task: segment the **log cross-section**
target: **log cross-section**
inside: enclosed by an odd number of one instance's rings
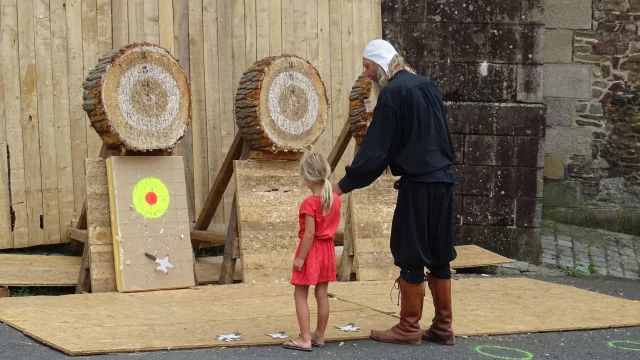
[[[101,57],[97,65],[89,72],[83,85],[83,108],[87,113],[92,126],[98,133],[105,144],[113,146],[120,146],[127,150],[146,151],[172,148],[184,135],[190,122],[191,114],[191,103],[190,88],[185,74],[175,58],[170,55],[168,51],[159,46],[146,43],[135,43],[110,51]]]
[[[266,58],[255,62],[242,76],[235,96],[235,113],[237,125],[252,150],[278,152],[303,152],[314,144],[323,132],[328,118],[328,101],[325,88],[318,71],[307,61],[295,55],[281,55]]]

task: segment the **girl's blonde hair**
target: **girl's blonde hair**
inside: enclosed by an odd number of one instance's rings
[[[330,166],[325,158],[321,155],[317,153],[312,153],[305,155],[300,164],[300,168],[299,173],[301,180],[306,180],[316,184],[322,184],[323,188],[322,189],[321,201],[324,215],[328,215],[333,203],[333,195],[332,186],[328,178],[329,178],[331,171]]]

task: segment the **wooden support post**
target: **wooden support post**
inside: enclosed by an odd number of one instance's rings
[[[238,234],[238,222],[236,198],[236,194],[234,194],[226,238],[225,248],[220,273],[219,284],[229,284],[233,283],[237,259],[237,254],[234,254],[236,245],[239,243]]]
[[[349,120],[347,120],[344,125],[339,137],[330,154],[327,160],[328,160],[331,168],[331,172],[334,172],[348,145],[352,137]]]
[[[83,254],[75,292],[77,294],[89,293],[91,290],[90,267],[90,246],[86,243],[83,250]]]
[[[233,174],[233,161],[241,158],[243,151],[244,141],[240,132],[238,132],[235,137],[230,149],[219,171],[195,224],[193,230],[198,231],[202,231],[207,230],[211,222],[227,188]],[[201,242],[192,238],[192,244],[194,251],[200,247]]]

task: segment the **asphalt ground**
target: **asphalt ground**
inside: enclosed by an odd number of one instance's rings
[[[82,359],[120,360],[125,359],[173,360],[218,359],[230,360],[243,359],[427,359],[505,359],[517,359],[521,360],[538,359],[586,360],[595,359],[636,360],[640,359],[640,327],[613,329],[513,335],[504,336],[457,338],[455,346],[442,346],[424,342],[419,346],[384,344],[369,340],[351,341],[340,343],[329,343],[324,349],[317,349],[310,353],[287,350],[277,346],[216,349],[185,351],[171,351],[147,353],[106,355],[75,358]],[[44,360],[71,359],[71,357],[45,346],[13,329],[5,325],[0,325],[0,359],[33,360]],[[640,300],[640,281],[606,277],[592,276],[579,278],[567,276],[560,277],[532,277],[541,280],[563,284],[631,300]]]

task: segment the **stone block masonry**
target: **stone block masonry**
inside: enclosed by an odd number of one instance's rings
[[[548,119],[545,143],[545,155],[544,218],[581,226],[640,235],[640,101],[638,95],[640,88],[640,0],[555,0],[545,2],[546,33],[545,37],[544,100],[548,106]]]
[[[543,102],[544,32],[542,0],[384,0],[382,4],[384,38],[391,42],[417,72],[428,77],[440,86],[446,105],[449,125],[455,149],[455,170],[462,180],[455,190],[455,228],[456,244],[475,244],[509,257],[534,263],[540,262],[540,225],[542,210],[542,192],[546,119],[546,108]]]

